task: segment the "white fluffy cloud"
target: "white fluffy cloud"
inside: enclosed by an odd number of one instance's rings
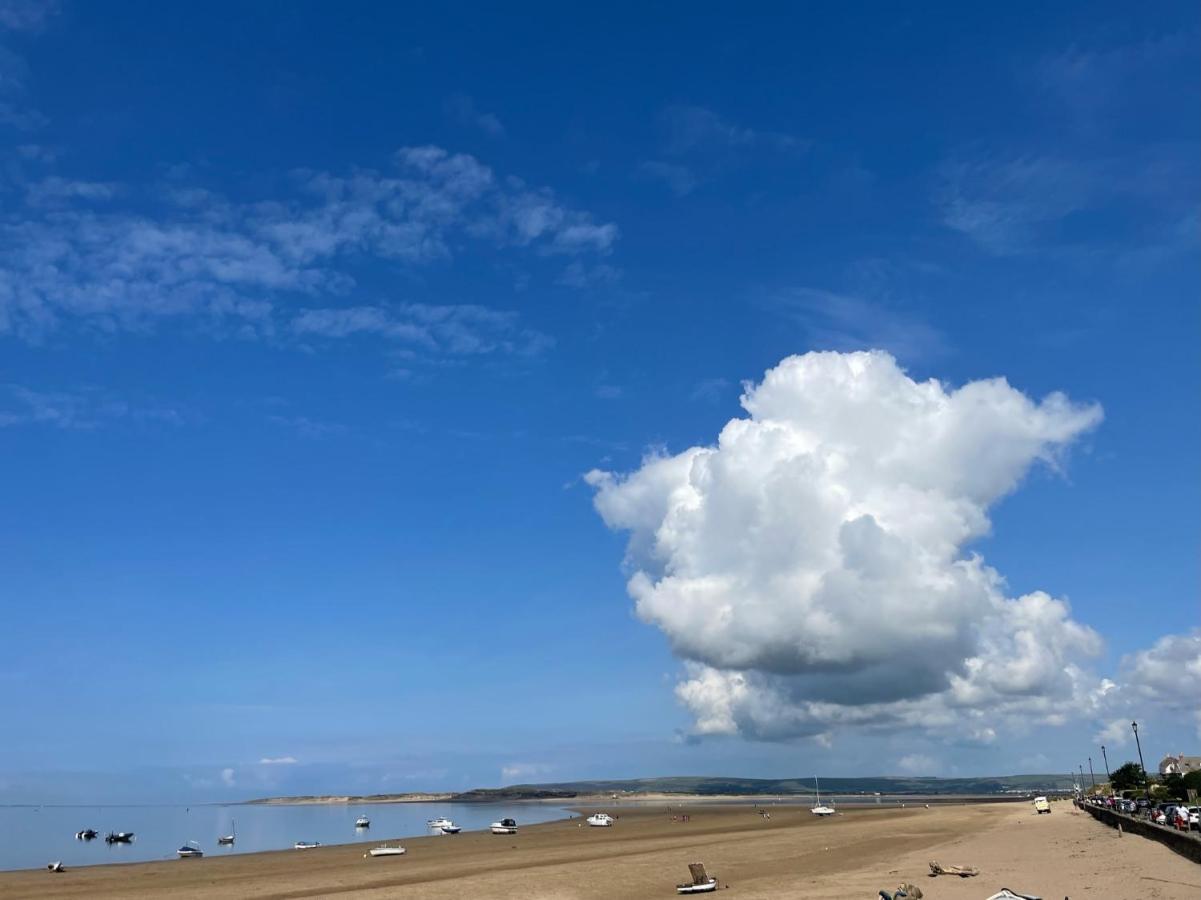
[[[1001,379],[976,381],[954,389],[935,381],[915,382],[885,352],[790,356],[745,390],[741,402],[748,416],[728,421],[715,445],[649,456],[633,474],[590,472],[597,510],[611,528],[628,531],[629,590],[641,618],[663,630],[687,668],[676,694],[693,713],[699,733],[737,733],[767,738],[822,734],[849,726],[953,728],[960,738],[987,743],[996,738],[994,724],[1014,714],[1058,722],[1065,703],[1093,690],[1082,664],[1102,650],[1099,635],[1072,619],[1067,602],[1040,592],[1009,598],[1000,575],[964,546],[989,532],[989,506],[1014,489],[1034,463],[1057,466],[1066,447],[1102,420],[1099,406],[1075,404],[1057,392],[1036,403]]]

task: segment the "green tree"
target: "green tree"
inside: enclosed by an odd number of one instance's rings
[[[1139,764],[1130,760],[1111,772],[1110,780],[1113,790],[1119,791],[1144,787],[1144,774]]]
[[[1184,779],[1180,774],[1172,773],[1162,777],[1161,781],[1167,797],[1175,799],[1187,799],[1187,793]]]
[[[1186,792],[1190,789],[1197,791],[1201,796],[1201,770],[1197,770],[1188,773],[1183,776],[1182,782]]]

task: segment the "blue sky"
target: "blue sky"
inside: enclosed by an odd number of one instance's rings
[[[715,11],[686,5],[343,10],[319,4],[98,5],[0,1],[0,584],[0,681],[6,698],[0,798],[236,797],[271,791],[368,791],[648,774],[971,773],[1072,769],[1104,740],[1128,755],[1119,723],[1139,716],[1151,754],[1196,747],[1198,561],[1198,16],[1192,4],[892,8],[878,4]],[[952,419],[961,433],[1012,436],[1005,410],[1061,390],[1089,421],[1038,432],[978,506],[991,524],[955,541],[947,566],[978,553],[1004,583],[978,602],[1007,612],[964,618],[935,681],[1015,639],[1008,602],[1044,590],[1098,637],[1075,640],[1044,679],[1014,688],[964,731],[962,707],[882,708],[837,674],[838,716],[816,714],[813,658],[776,664],[755,649],[731,663],[724,631],[707,650],[626,590],[631,574],[730,576],[716,552],[665,544],[645,566],[628,540],[663,532],[665,510],[625,511],[624,478],[694,447],[713,447],[727,421],[749,417],[738,396],[793,354],[874,349],[896,361],[878,383],[905,398],[930,378],[946,389],[1004,377],[992,420]],[[710,522],[699,547],[727,546],[749,533],[803,533],[812,523],[803,503],[766,522],[761,504],[730,534]],[[711,710],[680,686],[698,683],[696,666],[751,684],[755,708]],[[787,404],[805,403],[846,356],[817,357]],[[830,442],[847,395],[838,393],[801,430]],[[785,591],[760,598],[767,631],[778,629],[794,596]],[[989,472],[990,443],[944,465]],[[776,489],[746,468],[742,499]],[[738,569],[743,587],[773,573]]]

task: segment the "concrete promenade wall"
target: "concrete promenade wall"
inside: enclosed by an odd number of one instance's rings
[[[1115,828],[1120,824],[1124,833],[1137,835],[1159,841],[1194,862],[1201,865],[1201,841],[1196,833],[1184,832],[1164,826],[1157,825],[1145,819],[1137,818],[1106,808],[1098,807],[1088,804],[1081,804],[1080,808],[1089,813],[1103,823]]]

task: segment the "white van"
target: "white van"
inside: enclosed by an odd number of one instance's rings
[[[1038,814],[1049,813],[1051,812],[1049,801],[1045,796],[1041,796],[1034,798],[1033,803],[1035,809]]]

